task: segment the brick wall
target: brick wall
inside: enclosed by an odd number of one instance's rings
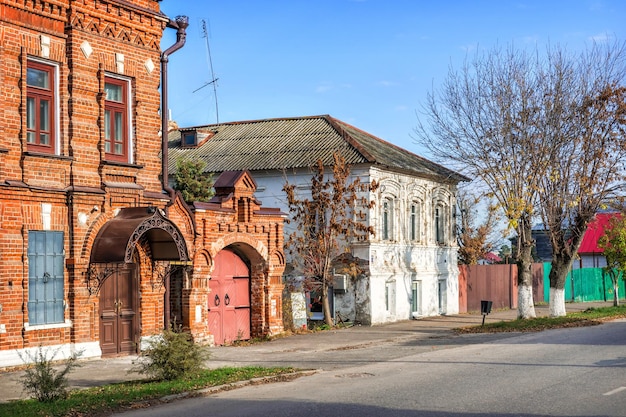
[[[160,40],[168,20],[159,13],[159,3],[155,0],[44,0],[35,2],[0,0],[0,134],[3,139],[0,149],[0,332],[0,365],[6,351],[41,345],[77,344],[92,345],[100,340],[100,296],[90,268],[92,249],[99,232],[124,208],[153,206],[165,210],[182,235],[193,266],[186,274],[182,294],[183,324],[199,341],[210,341],[206,306],[213,258],[221,249],[236,245],[251,264],[252,337],[282,332],[281,305],[283,258],[282,253],[282,214],[262,208],[254,200],[254,183],[247,173],[231,186],[235,196],[191,211],[180,199],[168,208],[169,199],[162,194],[160,150]],[[49,326],[28,327],[28,234],[29,230],[50,230],[64,232],[65,265],[64,276],[64,322]],[[58,146],[55,154],[45,154],[29,149],[26,139],[26,69],[29,58],[40,60],[57,67],[57,105]],[[132,95],[129,105],[132,122],[132,147],[129,160],[123,163],[107,161],[104,148],[104,84],[106,76],[121,77],[131,87]],[[154,282],[158,277],[149,247],[143,239],[137,245],[139,320],[137,339],[158,333],[164,325],[164,287]]]
[[[161,169],[159,128],[160,40],[167,21],[159,12],[159,3],[154,0],[109,1],[55,0],[31,2],[0,0],[0,134],[3,139],[0,149],[0,277],[0,351],[44,344],[78,343],[98,340],[98,294],[90,294],[85,283],[91,247],[100,227],[114,216],[116,209],[141,205],[164,206],[166,200],[157,197],[162,188],[159,178]],[[28,260],[26,256],[28,230],[45,230],[64,231],[66,264],[65,279],[65,319],[72,324],[48,329],[23,330],[28,318]],[[26,66],[29,59],[37,59],[57,67],[57,105],[58,147],[55,155],[29,151],[26,141]],[[122,77],[133,88],[129,105],[133,123],[131,160],[127,163],[109,163],[104,160],[104,75]],[[160,294],[146,296],[146,303],[154,303],[153,313],[146,314],[147,331],[156,331],[159,313],[162,321],[162,289]],[[50,205],[50,214],[46,220],[41,204]]]
[[[197,238],[194,247],[193,290],[194,300],[189,302],[189,311],[194,309],[194,302],[201,306],[201,310],[205,316],[210,275],[214,267],[213,260],[221,250],[234,247],[250,268],[251,337],[259,337],[283,332],[282,309],[282,275],[285,267],[283,251],[283,230],[284,214],[272,209],[264,209],[252,197],[256,188],[249,172],[242,172],[222,189],[216,189],[216,196],[208,203],[194,203],[194,210]],[[191,331],[196,339],[206,338],[206,315],[200,323],[190,323]]]

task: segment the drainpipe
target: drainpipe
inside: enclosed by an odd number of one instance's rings
[[[167,27],[172,28],[177,30],[177,38],[176,42],[161,54],[161,112],[162,156],[162,188],[168,193],[171,203],[174,199],[175,190],[169,186],[168,175],[168,127],[169,121],[168,96],[167,65],[169,60],[169,56],[184,46],[186,39],[186,29],[189,24],[187,16],[178,16],[173,20],[169,20]]]
[[[161,54],[161,128],[162,150],[162,188],[169,194],[170,204],[174,201],[175,190],[169,186],[168,175],[168,112],[168,103],[167,64],[169,59],[169,55],[175,52],[184,46],[186,39],[186,29],[189,24],[187,16],[178,16],[173,20],[169,20],[167,27],[172,28],[177,30],[177,38],[176,42]],[[164,326],[166,330],[170,330],[170,274],[168,273],[165,280],[164,315]]]

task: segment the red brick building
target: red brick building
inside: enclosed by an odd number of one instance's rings
[[[280,312],[281,277],[284,266],[282,254],[282,213],[262,207],[251,197],[255,185],[248,173],[238,172],[220,179],[214,201],[189,207],[161,180],[166,156],[160,133],[168,119],[159,112],[167,93],[166,71],[168,56],[184,44],[186,19],[171,20],[160,12],[158,0],[0,0],[0,171],[0,367],[22,364],[18,354],[41,346],[60,347],[62,354],[81,349],[84,357],[135,353],[144,339],[158,333],[171,319],[188,329],[197,340],[224,342],[240,337],[250,337],[282,331]],[[164,29],[177,30],[177,42],[162,53],[160,43]],[[212,283],[211,276],[224,276]]]

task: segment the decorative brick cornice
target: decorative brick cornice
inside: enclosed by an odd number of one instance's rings
[[[64,20],[67,12],[68,4],[68,0],[3,0],[2,4],[10,7],[28,12],[48,18],[59,20]]]
[[[49,0],[4,0],[0,2],[0,21],[5,21],[17,25],[33,29],[42,32],[54,34],[58,36],[62,34],[67,18],[67,1]]]
[[[148,48],[154,50],[160,50],[160,39],[167,22],[167,18],[159,12],[135,6],[128,2],[111,0],[97,0],[88,3],[79,0],[71,4],[69,23],[71,29],[87,32],[92,34],[141,47]]]

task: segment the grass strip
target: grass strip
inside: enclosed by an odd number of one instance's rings
[[[626,304],[614,307],[608,307],[590,308],[583,311],[570,313],[563,317],[540,317],[529,319],[519,319],[489,323],[479,326],[472,326],[454,329],[458,333],[486,333],[509,332],[536,332],[545,330],[558,328],[579,327],[597,325],[607,321],[626,317]]]
[[[157,402],[161,397],[263,377],[273,377],[293,373],[297,369],[289,367],[266,368],[258,367],[244,367],[238,368],[226,367],[209,370],[202,370],[196,375],[187,379],[168,381],[136,381],[119,383],[72,391],[67,398],[53,402],[39,402],[33,399],[14,401],[7,403],[0,403],[0,417],[68,417],[105,416],[117,412],[129,409],[146,407],[153,402]]]

